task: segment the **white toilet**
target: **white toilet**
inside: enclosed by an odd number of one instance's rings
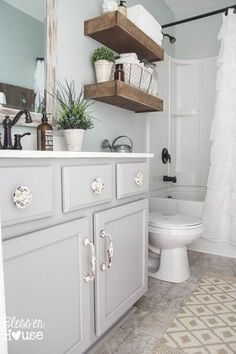
[[[194,241],[201,236],[203,229],[202,219],[198,217],[190,215],[178,214],[169,215],[161,212],[151,212],[149,215],[149,244],[152,251],[158,253],[160,252],[160,265],[158,270],[154,273],[149,272],[149,276],[162,280],[175,283],[185,282],[190,277],[190,273],[186,246]]]

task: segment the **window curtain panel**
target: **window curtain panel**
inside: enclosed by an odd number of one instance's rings
[[[42,106],[42,104],[44,101],[45,80],[45,64],[44,60],[37,60],[36,68],[34,78],[35,81],[34,88],[36,96],[35,99],[35,110],[36,112],[41,110]]]

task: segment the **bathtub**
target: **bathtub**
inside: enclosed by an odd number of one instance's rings
[[[190,201],[204,202],[205,199],[206,189],[205,187],[189,187],[177,186],[175,187],[171,187],[167,189],[158,191],[155,197],[167,199],[165,198],[172,199]]]
[[[200,217],[202,216],[205,197],[206,191],[206,187],[173,186],[169,187],[171,188],[161,189],[155,192],[149,199],[149,203],[150,211],[160,211],[169,214],[173,214],[177,213],[193,215]],[[203,236],[190,245],[189,245],[188,249],[192,250],[216,255],[225,256],[236,258],[236,248],[231,245],[224,242],[215,242],[209,241]]]
[[[203,204],[205,199],[206,189],[205,187],[185,186],[176,186],[163,189],[161,189],[155,192],[150,198],[150,211],[161,211],[167,213],[181,213],[193,215],[201,217],[203,209]]]

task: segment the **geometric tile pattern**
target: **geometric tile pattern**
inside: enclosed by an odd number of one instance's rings
[[[236,353],[236,278],[225,278],[220,276],[206,275],[202,279],[196,290],[192,294],[190,298],[185,304],[183,308],[166,331],[158,345],[156,352],[157,354],[170,353],[203,354],[207,353],[214,354],[230,354]]]

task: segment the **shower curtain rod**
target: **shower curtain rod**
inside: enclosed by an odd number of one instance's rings
[[[235,5],[226,7],[221,9],[203,14],[195,16],[181,20],[174,22],[163,25],[162,24],[162,28],[165,28],[177,25],[188,22],[196,20],[207,17],[219,14],[225,12],[227,12],[230,8],[234,8],[236,11],[236,3]]]

